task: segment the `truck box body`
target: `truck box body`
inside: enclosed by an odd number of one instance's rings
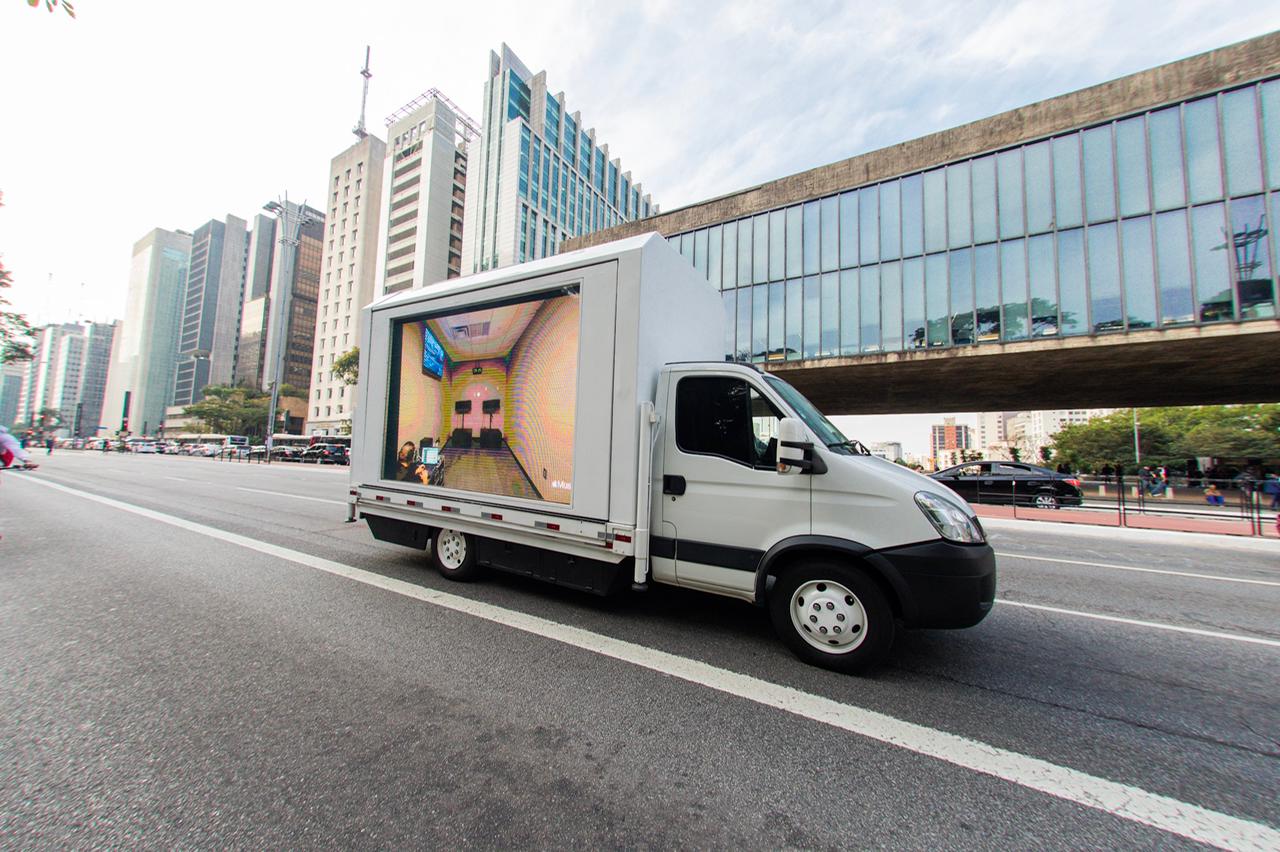
[[[351,465],[355,489],[382,492],[377,502],[435,513],[442,507],[494,525],[519,512],[522,528],[542,519],[537,539],[542,546],[586,536],[603,543],[614,528],[636,525],[639,404],[653,399],[660,369],[668,361],[723,360],[723,309],[720,296],[655,234],[387,296],[364,309],[360,391]],[[603,556],[614,562],[628,549],[619,546]]]

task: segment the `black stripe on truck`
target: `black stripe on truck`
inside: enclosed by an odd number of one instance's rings
[[[755,572],[765,552],[760,550],[681,539],[652,536],[650,540],[650,551],[654,557],[673,559],[741,571]]]

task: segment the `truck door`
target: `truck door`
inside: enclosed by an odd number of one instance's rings
[[[780,476],[776,471],[776,439],[781,413],[762,390],[741,376],[697,374],[674,375],[667,402],[671,428],[665,429],[662,492],[660,497],[663,540],[657,543],[669,553],[673,552],[678,584],[752,599],[756,568],[763,553],[782,537],[810,533],[810,476]]]

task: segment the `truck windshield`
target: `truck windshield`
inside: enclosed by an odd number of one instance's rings
[[[842,454],[855,455],[866,454],[859,442],[850,440],[833,424],[802,394],[786,382],[766,372],[764,379],[774,391],[778,393],[799,418],[804,422],[829,449]]]

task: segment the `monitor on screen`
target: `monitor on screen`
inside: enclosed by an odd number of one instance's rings
[[[422,369],[425,374],[437,379],[441,379],[443,375],[444,359],[444,349],[425,322],[423,322],[423,360]]]

